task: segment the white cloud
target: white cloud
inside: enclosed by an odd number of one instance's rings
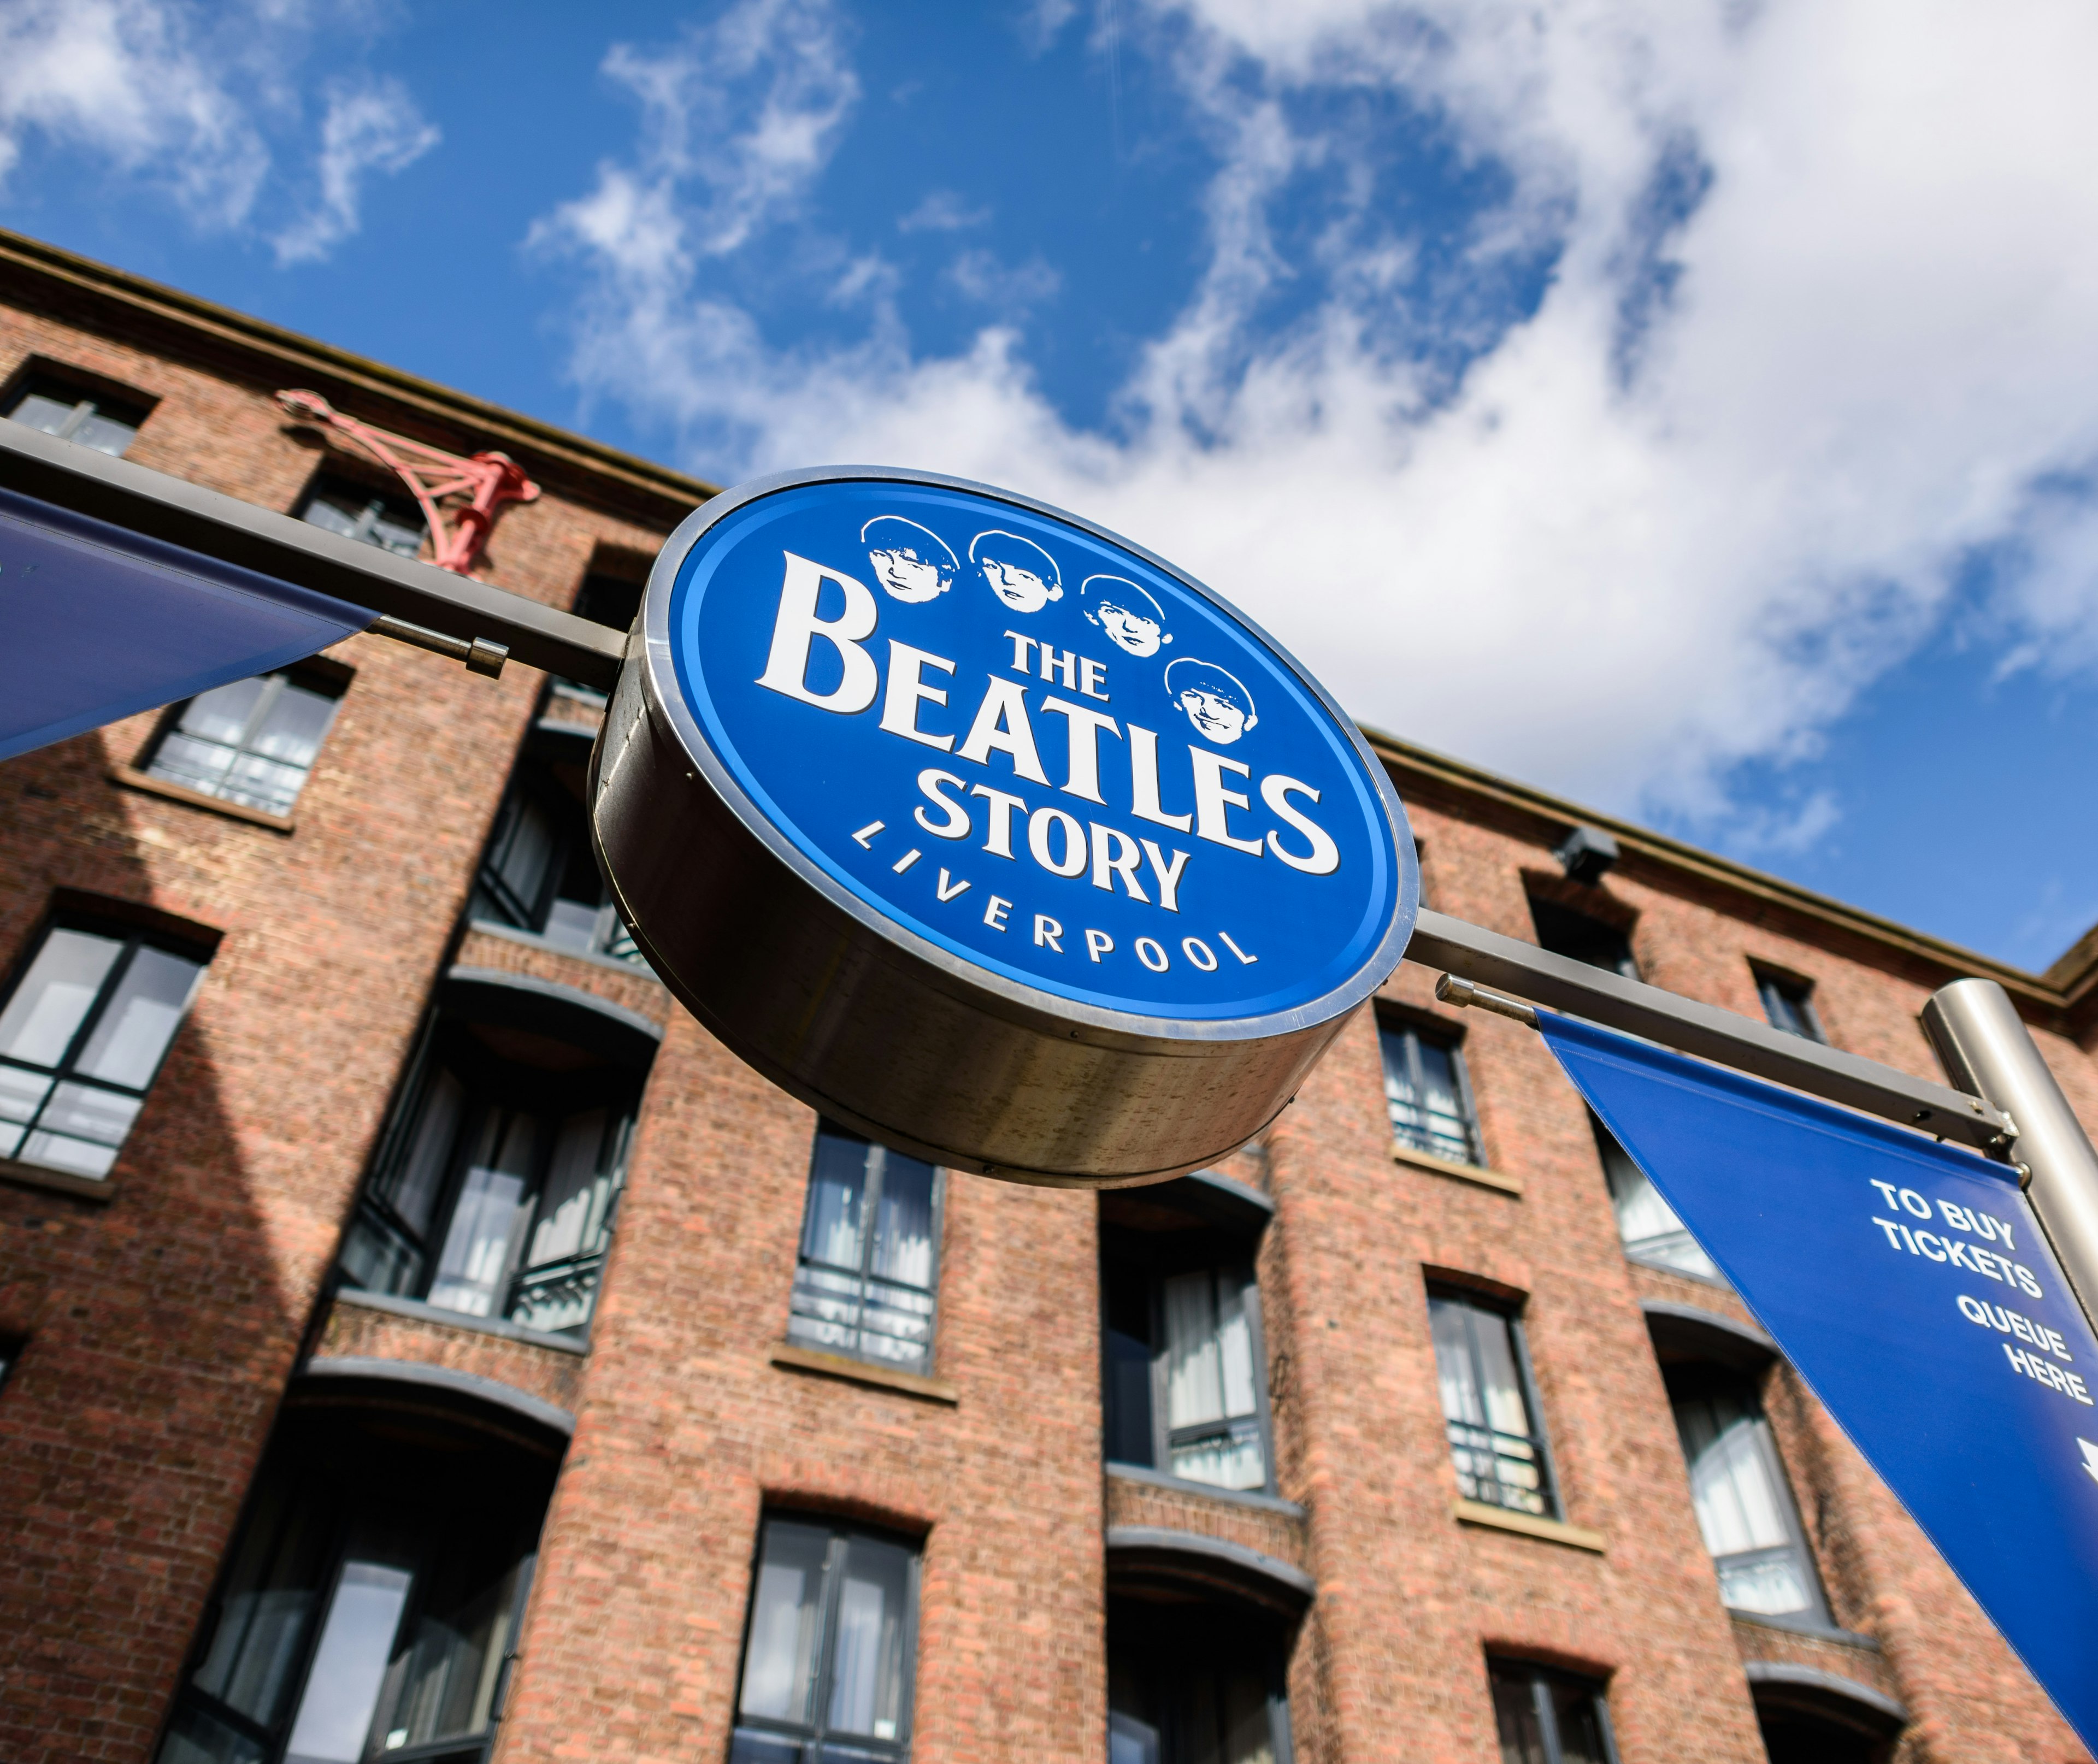
[[[947,268],[947,279],[966,297],[1011,317],[1053,297],[1062,285],[1060,275],[1038,255],[1021,265],[1007,265],[990,250],[973,249],[961,252]]]
[[[362,182],[372,173],[398,173],[437,145],[441,135],[438,128],[424,119],[412,98],[397,80],[384,80],[353,86],[339,86],[329,97],[323,127],[317,200],[309,212],[273,240],[279,265],[318,261],[358,230]]]
[[[915,209],[900,217],[896,223],[898,230],[906,233],[920,231],[955,231],[972,228],[985,223],[992,217],[989,208],[970,208],[959,193],[950,190],[937,190],[928,193]]]
[[[882,302],[858,344],[823,349],[769,344],[752,314],[696,279],[693,239],[726,240],[720,203],[651,145],[554,223],[595,277],[574,366],[585,384],[709,439],[712,474],[861,459],[923,466],[1014,485],[1115,525],[1220,587],[1295,648],[1365,721],[1610,805],[1674,810],[1770,849],[1811,842],[1837,811],[1813,799],[1788,820],[1728,819],[1727,769],[1742,759],[1799,757],[1863,687],[1945,618],[1964,563],[1984,549],[2009,562],[1989,610],[2016,660],[2098,666],[2098,525],[2079,484],[2098,458],[2098,119],[2085,73],[2098,59],[2098,15],[2065,1],[2008,0],[1990,8],[1885,1],[1435,0],[1404,10],[1333,0],[1156,0],[1150,37],[1198,109],[1218,160],[1205,200],[1210,258],[1193,296],[1143,353],[1107,432],[1073,428],[1042,394],[1009,314],[954,356],[922,357]],[[1360,144],[1318,122],[1320,99],[1397,90],[1509,178],[1509,195],[1472,230],[1459,288],[1550,253],[1549,284],[1534,314],[1498,331],[1427,281],[1415,247],[1344,178],[1315,261],[1285,261],[1270,224],[1308,168],[1347,169]],[[813,60],[836,91],[849,79],[835,29],[805,5],[747,68]],[[844,101],[810,105],[792,189],[799,194],[838,138]],[[1322,298],[1286,331],[1264,330],[1262,303],[1281,277],[1316,273]],[[1454,384],[1417,365],[1422,327],[1477,350]],[[1655,200],[1670,173],[1705,191],[1671,213]],[[746,4],[747,46],[783,8]]]
[[[211,7],[186,0],[0,0],[0,182],[16,168],[33,141],[55,152],[89,157],[141,189],[169,196],[195,226],[214,231],[263,230],[283,196],[272,182],[279,160],[303,152],[302,66],[314,44],[318,9],[303,0],[251,0]],[[318,259],[358,229],[361,182],[374,172],[397,172],[437,140],[397,80],[337,83],[326,103],[314,172],[318,191],[307,211],[273,236],[280,264]]]
[[[269,151],[241,105],[230,95],[197,16],[189,8],[161,0],[8,0],[0,6],[0,177],[12,170],[30,136],[41,136],[58,147],[92,153],[124,173],[145,176],[171,190],[193,217],[206,224],[231,226],[245,218],[268,170]]]

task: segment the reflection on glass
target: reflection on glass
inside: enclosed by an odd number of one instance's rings
[[[280,816],[291,813],[336,712],[338,700],[279,674],[230,683],[192,698],[156,749],[147,767],[150,774],[208,795]]]
[[[807,1721],[816,1666],[823,1573],[830,1540],[827,1531],[777,1520],[767,1522],[752,1615],[740,1707],[744,1714],[794,1722]]]
[[[127,949],[124,939],[61,927],[50,932],[0,1016],[0,1156],[97,1180],[108,1174],[200,979],[202,964],[145,944]]]
[[[411,1580],[410,1572],[387,1563],[352,1560],[344,1564],[333,1594],[288,1744],[286,1764],[355,1764],[362,1757]]]

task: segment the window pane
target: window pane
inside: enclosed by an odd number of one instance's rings
[[[201,963],[148,946],[138,947],[101,1016],[79,1060],[77,1069],[85,1075],[140,1090],[149,1083],[177,1029],[204,968]]]
[[[1609,1764],[1597,1707],[1599,1693],[1589,1686],[1562,1679],[1548,1680],[1558,1732],[1560,1764]]]
[[[406,1152],[397,1166],[378,1185],[381,1194],[404,1222],[418,1233],[427,1231],[445,1179],[467,1099],[463,1085],[450,1071],[437,1070],[425,1092],[420,1116]]]
[[[98,1179],[107,1175],[142,1104],[140,1099],[94,1086],[68,1082],[56,1086],[33,1130],[24,1138],[19,1154],[22,1161]]]
[[[1222,1419],[1225,1415],[1221,1345],[1218,1341],[1214,1274],[1206,1270],[1169,1278],[1163,1282],[1167,1425],[1174,1429]]]
[[[113,457],[121,457],[138,431],[133,425],[95,412],[83,418],[69,438],[76,443]]]
[[[1264,1490],[1266,1481],[1264,1452],[1257,1426],[1242,1423],[1227,1433],[1187,1445],[1174,1445],[1170,1450],[1170,1470],[1177,1477],[1211,1486],[1243,1490]]]
[[[384,1562],[351,1560],[345,1562],[333,1595],[287,1751],[287,1764],[354,1764],[361,1758],[411,1581],[407,1570]]]
[[[826,1128],[819,1132],[810,1178],[801,1253],[805,1258],[857,1272],[862,1264],[865,1168],[869,1148],[867,1142]]]
[[[1482,1427],[1486,1421],[1485,1403],[1470,1350],[1468,1318],[1470,1308],[1455,1300],[1430,1298],[1431,1325],[1442,1405],[1446,1420]]]
[[[1716,1564],[1723,1601],[1730,1609],[1766,1615],[1787,1615],[1812,1610],[1816,1604],[1799,1559],[1792,1551],[1763,1556],[1719,1561]]]
[[[1733,1608],[1776,1615],[1813,1608],[1815,1600],[1789,1517],[1788,1494],[1780,1485],[1767,1422],[1751,1403],[1737,1395],[1725,1394],[1677,1401],[1674,1409],[1690,1474],[1693,1501],[1705,1545],[1718,1562],[1723,1598]]]
[[[0,1017],[0,1054],[49,1068],[57,1066],[74,1038],[123,946],[120,940],[62,928],[51,931]]]
[[[1492,1694],[1503,1764],[1548,1764],[1533,1687],[1526,1674],[1519,1677],[1495,1670],[1492,1684]]]
[[[542,1194],[527,1261],[534,1266],[597,1248],[611,1193],[611,1175],[602,1162],[606,1147],[609,1112],[601,1108],[571,1117],[560,1126]]]
[[[880,1279],[928,1288],[933,1284],[935,1245],[932,1234],[936,1171],[932,1165],[890,1150],[885,1152],[876,1233],[869,1271]]]
[[[270,676],[257,676],[226,684],[197,696],[185,708],[178,726],[182,733],[199,739],[230,747],[239,746],[271,680]]]
[[[247,745],[257,754],[305,770],[312,766],[340,703],[336,698],[287,681]]]
[[[856,1538],[848,1546],[837,1616],[837,1633],[833,1654],[828,1725],[842,1732],[891,1741],[901,1737],[905,1687],[903,1653],[910,1553],[898,1546]]]
[[[747,1645],[740,1707],[744,1714],[805,1724],[809,1719],[816,1665],[823,1568],[830,1540],[825,1530],[775,1519],[766,1523]]]
[[[0,1156],[13,1156],[20,1139],[21,1126],[31,1119],[52,1086],[50,1077],[0,1064]]]
[[[542,1137],[540,1123],[534,1117],[491,1111],[481,1130],[481,1143],[465,1173],[429,1295],[430,1304],[481,1317],[494,1314],[510,1270],[511,1247],[524,1212]]]
[[[1724,1278],[1640,1169],[1617,1141],[1598,1125],[1598,1142],[1622,1240],[1627,1253],[1637,1258],[1723,1284]]]
[[[478,1735],[487,1725],[508,1633],[516,1572],[507,1551],[493,1558],[485,1550],[476,1553],[481,1560],[455,1556],[435,1573],[415,1626],[415,1639],[405,1660],[400,1692],[387,1715],[383,1749],[420,1745],[449,1736]]]
[[[319,1599],[325,1529],[305,1505],[288,1498],[283,1485],[267,1482],[235,1560],[209,1652],[195,1676],[195,1683],[229,1707],[266,1727],[278,1720],[292,1692],[307,1634]]]
[[[8,415],[15,421],[47,434],[59,435],[73,420],[78,408],[78,400],[63,400],[36,392],[23,397]]]
[[[1388,1112],[1394,1139],[1410,1147],[1456,1161],[1470,1163],[1477,1155],[1469,1118],[1464,1108],[1452,1049],[1424,1039],[1411,1029],[1380,1026]]]

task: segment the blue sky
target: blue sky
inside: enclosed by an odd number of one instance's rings
[[[2043,967],[2098,916],[2098,842],[2087,778],[2098,726],[2098,119],[2081,81],[2098,47],[2087,8],[2012,0],[1986,9],[1864,0],[984,0],[973,6],[769,0],[599,9],[282,0],[0,0],[0,222],[726,482],[775,467],[854,459],[919,465],[1015,485],[1100,519],[1211,580],[1296,648],[1366,722],[1665,828],[1992,954]]]

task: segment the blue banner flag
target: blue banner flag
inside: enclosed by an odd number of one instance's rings
[[[370,611],[6,490],[0,490],[0,760],[11,757],[129,715],[284,665],[370,625]]]
[[[1677,1213],[1829,1412],[1920,1525],[2088,1747],[2098,1749],[2098,1345],[2010,1169],[1890,1125],[1543,1010],[1539,1029],[1587,1101]]]

